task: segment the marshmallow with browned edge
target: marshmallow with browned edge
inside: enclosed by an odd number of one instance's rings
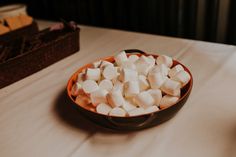
[[[85,79],[86,75],[85,77],[85,73],[82,72],[78,74],[77,77],[76,82],[80,83],[81,85],[82,83]]]
[[[145,110],[142,108],[135,108],[135,109],[128,111],[128,115],[131,116],[136,116],[144,114],[146,114]]]
[[[75,85],[74,83],[71,89],[71,93],[73,96],[77,96],[79,94],[79,90],[83,88],[82,87],[80,83],[76,82]]]
[[[152,89],[158,89],[160,88],[167,78],[167,77],[162,74],[163,73],[157,72],[159,73],[149,73],[148,78],[150,85]]]
[[[113,107],[118,107],[122,106],[125,102],[125,100],[121,92],[119,91],[111,91],[111,92],[107,94],[107,100],[109,104]]]
[[[96,111],[101,114],[108,115],[109,113],[112,109],[108,104],[104,103],[101,103],[96,106]]]
[[[151,59],[145,56],[141,56],[135,63],[138,74],[141,74],[147,76],[147,75],[151,69],[152,69],[155,64],[155,62],[153,62],[150,60]]]
[[[147,108],[146,107],[145,112],[146,114],[151,113],[158,111],[159,111],[159,108],[156,106],[151,106]]]
[[[109,91],[108,92],[112,90],[113,86],[113,84],[111,80],[105,79],[99,82],[99,88],[102,89]]]
[[[160,108],[163,109],[171,106],[175,104],[175,102],[176,104],[179,99],[179,97],[169,96],[171,95],[166,95],[164,96],[163,97],[160,103]]]
[[[90,93],[95,91],[99,88],[97,83],[93,80],[85,80],[82,84],[82,88],[85,93]]]
[[[99,89],[91,93],[90,94],[91,101],[94,106],[96,106],[100,103],[107,103],[107,100],[106,95],[109,93],[105,90],[103,89]]]
[[[152,94],[150,94],[146,91],[139,93],[137,96],[136,94],[135,101],[138,105],[139,106],[145,109],[149,107],[150,106],[154,105],[155,101],[151,95]]]
[[[160,89],[150,89],[146,92],[150,92],[149,93],[153,98],[155,101],[154,105],[159,106],[160,104],[160,102],[162,98],[162,93]]]
[[[146,76],[142,75],[139,75],[138,78],[140,91],[143,91],[148,89],[149,88],[150,88],[149,82],[147,80]]]
[[[180,92],[181,84],[179,82],[172,80],[168,78],[167,78],[161,87],[161,89],[163,92],[172,96],[180,97]]]
[[[95,68],[99,68],[102,62],[100,59],[99,61],[97,61],[93,63],[92,62],[92,67]]]
[[[172,79],[181,83],[181,87],[183,87],[190,81],[191,77],[189,73],[185,71],[179,71],[178,73],[171,78]]]
[[[126,111],[123,109],[119,107],[116,107],[112,109],[109,113],[110,116],[112,116],[125,117],[126,115]]]
[[[165,55],[161,55],[157,57],[156,62],[157,65],[164,64],[170,68],[173,64],[173,61],[171,57]]]
[[[128,81],[134,81],[138,79],[138,76],[137,71],[131,69],[127,69],[126,68],[122,69],[122,70],[120,74],[119,79],[124,83]]]
[[[122,63],[123,62],[128,60],[126,53],[125,52],[125,51],[123,51],[121,52],[114,57],[116,63],[119,67]]]
[[[93,68],[95,69],[89,68],[88,68],[86,72],[86,79],[89,80],[93,80],[97,81],[100,80],[101,76],[101,70],[98,68]]]
[[[183,66],[179,64],[170,69],[168,74],[170,78],[174,77],[177,73],[184,70]]]
[[[136,96],[140,91],[139,88],[139,82],[137,81],[127,81],[124,85],[125,88],[123,89],[125,89],[124,92],[125,97],[128,98]]]
[[[110,80],[115,79],[118,75],[117,70],[118,69],[113,66],[106,66],[103,71],[102,73],[103,77]]]

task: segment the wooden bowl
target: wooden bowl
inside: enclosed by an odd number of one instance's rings
[[[110,116],[97,113],[92,105],[82,105],[75,102],[75,98],[72,96],[71,91],[72,86],[76,81],[77,75],[83,71],[81,70],[88,68],[92,66],[92,64],[89,64],[85,65],[77,70],[71,77],[68,82],[67,87],[67,91],[69,98],[75,103],[73,103],[76,108],[81,112],[78,112],[94,122],[108,128],[113,129],[126,131],[131,130],[137,130],[146,128],[154,126],[162,123],[172,118],[181,108],[185,103],[190,95],[193,84],[193,79],[191,74],[189,70],[182,64],[175,60],[173,60],[173,67],[177,64],[181,64],[188,73],[190,74],[191,78],[187,85],[182,89],[181,90],[181,97],[178,101],[178,102],[173,105],[169,107],[152,113],[135,116],[129,117],[122,117]],[[144,55],[151,55],[156,58],[159,55],[151,54],[147,54],[142,51],[134,49],[130,50],[126,50],[125,49],[126,53],[135,53],[139,56]],[[110,62],[114,62],[114,58],[115,57],[111,56],[110,57],[106,57],[98,60],[105,60]]]

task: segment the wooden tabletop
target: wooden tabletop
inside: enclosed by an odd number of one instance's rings
[[[78,156],[85,157],[100,157],[104,156],[115,157],[163,156],[168,157],[174,156],[189,157],[223,157],[231,157],[236,156],[236,82],[236,48],[234,46],[182,39],[115,30],[84,26],[81,26],[81,50],[77,53],[66,58],[26,78],[0,90],[0,157],[54,157],[74,157]],[[135,48],[154,53],[169,55],[183,63],[191,70],[194,80],[194,85],[193,90],[188,100],[184,106],[176,116],[164,124],[148,129],[140,131],[127,133],[119,133],[110,131],[96,125],[79,115],[79,113],[71,108],[69,99],[67,98],[65,90],[67,81],[74,71],[83,65],[96,59],[117,53],[121,50]],[[40,28],[44,28],[52,24],[51,22],[42,21],[38,21]]]

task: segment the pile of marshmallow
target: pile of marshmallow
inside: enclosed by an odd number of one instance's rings
[[[105,60],[94,62],[91,67],[84,70],[77,75],[77,80],[73,85],[71,91],[72,95],[78,98],[80,102],[84,99],[87,104],[91,104],[96,108],[96,112],[101,114],[113,116],[134,116],[151,113],[168,107],[176,103],[181,96],[181,89],[190,81],[190,76],[180,64],[173,66],[173,62],[172,58],[165,55],[161,55],[156,58],[150,55],[150,56],[141,55],[140,57],[136,55],[131,55],[127,58],[126,52],[122,51],[114,57],[115,61],[114,64]],[[89,99],[86,99],[79,94],[82,90]]]

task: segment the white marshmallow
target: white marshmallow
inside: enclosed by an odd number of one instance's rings
[[[157,89],[150,89],[146,92],[150,92],[149,93],[153,98],[155,101],[154,105],[159,106],[160,104],[160,102],[162,98],[162,94],[161,90]]]
[[[97,61],[93,63],[92,62],[92,67],[95,68],[99,68],[102,62],[100,59],[99,61]]]
[[[80,83],[76,82],[75,85],[74,83],[71,89],[71,93],[73,96],[77,96],[79,94],[79,90],[83,88],[82,87]]]
[[[150,106],[154,105],[155,101],[151,95],[146,91],[140,93],[135,97],[135,101],[138,105],[139,106],[145,109],[146,108]]]
[[[120,91],[122,94],[124,90],[123,91],[124,87],[124,84],[122,83],[118,80],[117,79],[114,83],[114,85],[112,89],[112,91]]]
[[[109,113],[112,109],[108,104],[104,103],[101,103],[96,106],[96,111],[101,114],[108,115]]]
[[[126,54],[125,51],[123,51],[121,52],[114,57],[115,61],[118,66],[120,66],[122,62],[129,60],[128,59]]]
[[[110,116],[114,116],[125,117],[126,115],[126,111],[123,109],[119,107],[116,107],[112,109],[109,113]]]
[[[189,73],[185,71],[179,71],[175,76],[170,79],[172,79],[181,83],[181,87],[183,87],[190,81],[191,77]]]
[[[108,91],[108,92],[112,90],[113,86],[113,84],[111,80],[105,79],[101,81],[100,80],[99,87],[101,89],[103,89]]]
[[[170,78],[174,77],[177,73],[184,70],[184,68],[179,64],[175,66],[171,69],[170,70],[168,74]]]
[[[93,80],[97,81],[100,80],[101,76],[101,70],[98,68],[93,69],[89,68],[88,68],[86,72],[86,79],[89,80]]]
[[[139,92],[140,91],[139,88],[139,82],[137,81],[129,81],[125,83],[124,86],[125,88],[124,93],[126,98],[128,98],[136,96]]]
[[[108,66],[114,66],[113,63],[109,62],[104,60],[104,61],[101,62],[100,67],[102,69],[103,69]]]
[[[85,73],[82,73],[82,72],[77,75],[77,80],[75,80],[79,83],[82,83],[85,79]]]
[[[136,55],[130,55],[128,59],[130,61],[133,63],[139,59],[140,58]]]
[[[152,69],[155,64],[155,63],[153,64],[150,60],[150,59],[143,55],[144,56],[142,56],[135,62],[136,68],[138,73],[143,75],[147,76],[148,72]]]
[[[129,101],[126,100],[122,107],[122,108],[128,112],[136,108],[136,106]]]
[[[155,61],[156,61],[154,57],[150,55],[150,56],[147,57],[149,61],[149,62],[151,65],[155,65]]]
[[[104,78],[111,80],[117,77],[118,75],[117,70],[118,69],[112,66],[106,66],[103,71],[102,73]]]
[[[157,65],[164,64],[170,68],[172,66],[173,62],[172,58],[168,56],[164,55],[161,55],[157,57],[156,62]]]
[[[129,69],[136,70],[136,67],[134,63],[128,60],[127,61],[121,62],[121,63],[120,67],[123,68]]]
[[[126,69],[122,69],[122,71],[121,71],[119,79],[123,82],[126,83],[124,82],[130,81],[134,81],[138,79],[138,76],[137,71],[129,69],[124,68]]]
[[[128,111],[128,115],[131,116],[136,116],[146,114],[145,110],[142,108],[135,108],[134,110]]]
[[[148,107],[146,110],[145,108],[145,112],[146,114],[151,113],[158,111],[159,111],[159,108],[156,106],[152,106]]]
[[[160,72],[165,76],[167,76],[170,69],[171,68],[167,67],[165,64],[162,64],[154,66],[150,72],[151,73],[156,73]]]
[[[167,78],[167,77],[162,75],[162,73],[150,73],[148,76],[148,78],[150,85],[152,89],[159,89],[165,81]]]
[[[177,102],[179,99],[179,97],[169,96],[171,95],[165,95],[162,99],[160,103],[160,108],[163,109],[173,105],[176,103],[177,103]]]
[[[138,76],[139,84],[140,91],[148,90],[146,89],[150,88],[150,86],[147,80],[146,76],[142,75],[140,75]]]
[[[107,103],[107,100],[106,95],[109,93],[107,91],[102,89],[99,89],[91,93],[90,94],[91,101],[94,106],[96,106],[100,103]]]
[[[113,107],[118,107],[122,106],[125,102],[125,100],[121,92],[119,91],[111,91],[111,92],[107,94],[107,99],[109,104]]]
[[[161,86],[161,90],[167,94],[174,96],[175,96],[179,97],[180,95],[180,90],[181,84],[179,82],[172,80],[168,78],[167,78],[163,85]]]
[[[95,91],[99,88],[97,83],[93,80],[85,80],[82,84],[82,89],[83,89],[85,93],[90,93]]]

